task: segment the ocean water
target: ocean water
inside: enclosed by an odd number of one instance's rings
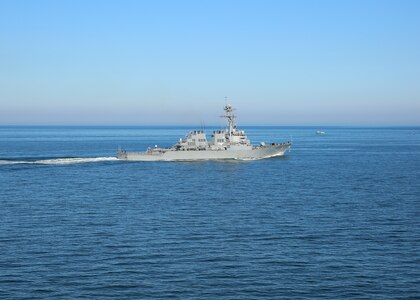
[[[151,145],[170,146],[189,130],[184,127],[10,127],[0,127],[0,298],[5,299],[156,299],[312,299],[316,298],[337,299],[420,299],[420,128],[321,128],[327,133],[323,136],[315,135],[316,127],[245,127],[249,137],[254,143],[293,140],[293,149],[285,157],[254,161],[152,162],[118,162],[114,156],[119,145],[129,150],[141,150]]]

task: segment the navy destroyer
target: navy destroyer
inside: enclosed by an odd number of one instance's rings
[[[177,143],[170,148],[150,147],[145,152],[136,152],[121,150],[117,151],[117,158],[121,160],[146,161],[205,160],[221,160],[225,159],[244,160],[250,160],[261,159],[284,155],[288,149],[290,152],[291,143],[290,141],[282,143],[272,143],[266,144],[262,142],[258,145],[252,145],[250,141],[243,130],[238,129],[236,125],[236,117],[233,109],[231,105],[225,104],[224,109],[225,114],[221,117],[226,118],[228,125],[226,129],[222,130],[212,131],[211,140],[207,141],[206,133],[202,130],[191,131],[184,139],[181,138]]]

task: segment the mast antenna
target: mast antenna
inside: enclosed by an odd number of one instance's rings
[[[224,107],[224,111],[225,113],[222,117],[226,119],[227,119],[229,131],[228,130],[229,138],[230,139],[232,135],[236,130],[236,126],[235,121],[236,116],[234,114],[234,110],[230,104],[226,104]],[[225,98],[226,102],[227,102],[226,98],[228,97]]]

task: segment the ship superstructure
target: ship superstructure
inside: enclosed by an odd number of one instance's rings
[[[224,107],[225,114],[221,117],[226,118],[228,125],[225,130],[216,130],[212,132],[211,140],[207,141],[206,133],[202,130],[196,130],[189,132],[182,140],[182,138],[174,145],[170,148],[149,147],[145,152],[135,152],[120,150],[117,153],[118,159],[127,160],[149,161],[166,160],[201,160],[228,159],[249,160],[266,158],[276,156],[282,156],[291,146],[291,142],[266,144],[262,143],[257,146],[253,146],[243,130],[238,129],[236,125],[236,118],[233,107],[227,103]]]

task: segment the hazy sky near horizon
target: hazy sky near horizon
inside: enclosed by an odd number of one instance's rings
[[[0,124],[122,124],[219,124],[225,97],[236,107],[239,124],[282,125],[420,125],[420,1],[322,1],[205,1],[76,1],[46,1],[0,0]]]

